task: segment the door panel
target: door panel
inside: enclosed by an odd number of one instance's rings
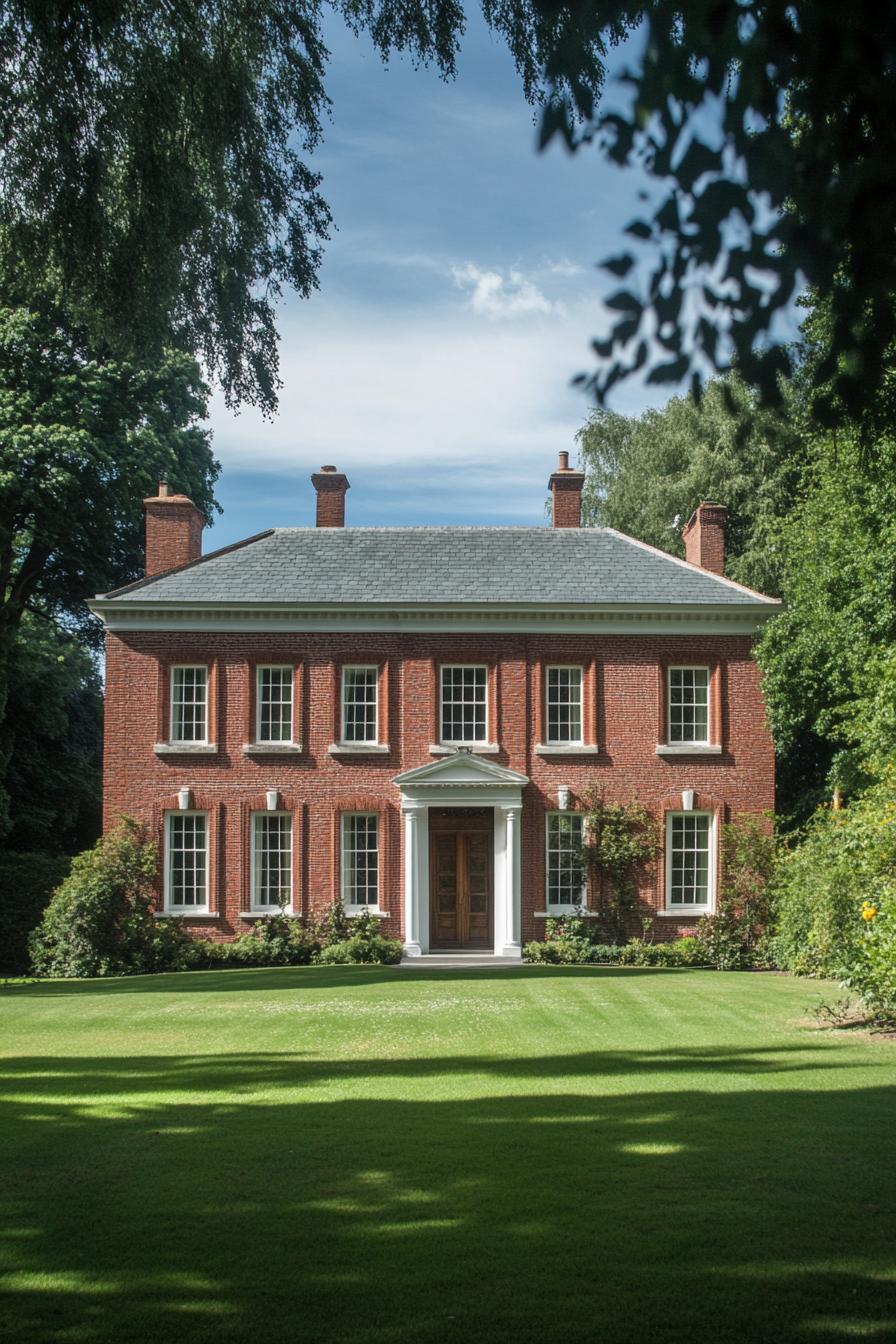
[[[483,829],[489,819],[480,814],[451,816],[447,811],[431,819],[430,848],[430,896],[431,942],[433,946],[470,947],[490,947],[493,941],[492,910],[493,837],[491,828]]]

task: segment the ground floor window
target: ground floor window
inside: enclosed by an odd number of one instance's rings
[[[690,913],[696,912],[705,913],[712,908],[714,896],[713,865],[714,832],[712,814],[703,812],[667,813],[666,820],[666,908],[671,911]]]
[[[166,822],[166,906],[172,910],[203,911],[207,909],[208,855],[208,816],[201,812],[176,812],[168,814]]]
[[[378,903],[379,871],[379,816],[375,813],[348,813],[341,817],[341,892],[343,905],[348,909],[355,907],[376,907]]]
[[[572,812],[548,813],[546,820],[546,898],[548,911],[567,909],[585,904],[586,886],[582,851],[583,839],[583,815]]]
[[[254,814],[252,825],[252,908],[262,910],[275,910],[281,906],[290,907],[292,902],[292,817],[288,813],[260,812]]]

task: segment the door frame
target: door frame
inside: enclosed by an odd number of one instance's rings
[[[494,809],[490,808],[432,807],[428,811],[428,826],[430,842],[430,897],[429,912],[431,936],[430,945],[441,949],[455,948],[481,951],[494,941]],[[432,841],[433,834],[448,834],[455,837],[458,860],[456,867],[457,878],[460,882],[462,870],[460,854],[465,851],[458,838],[464,834],[486,835],[488,840],[490,864],[487,905],[487,940],[483,943],[470,943],[468,927],[466,941],[459,939],[455,943],[436,942],[434,935],[436,920],[435,903],[439,896],[435,887],[436,851]],[[459,888],[455,897],[460,903],[461,895]]]

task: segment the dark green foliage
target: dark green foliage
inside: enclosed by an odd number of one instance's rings
[[[29,968],[28,937],[38,924],[55,888],[67,877],[71,861],[64,856],[41,853],[16,853],[0,852],[0,975],[23,975]]]
[[[157,854],[155,845],[149,842],[133,822],[124,822],[118,829],[102,838],[95,847],[73,860],[70,874],[55,892],[28,944],[35,974],[54,977],[112,976],[133,974],[152,968],[157,923],[153,915]]]
[[[600,888],[598,899],[601,922],[615,943],[624,943],[635,910],[637,893],[636,878],[639,870],[656,855],[658,848],[655,822],[643,805],[634,801],[626,804],[609,804],[604,802],[600,789],[596,787],[584,791],[583,800],[585,810],[583,855],[585,864],[598,876]]]
[[[159,5],[146,0],[74,1],[60,8],[25,0],[0,13],[0,219],[0,302],[21,303],[21,292],[62,294],[72,317],[88,331],[93,349],[143,361],[171,346],[196,353],[233,402],[247,400],[272,411],[278,387],[275,307],[285,286],[306,297],[314,288],[331,214],[320,193],[320,176],[308,165],[330,107],[324,84],[329,55],[322,38],[325,7],[296,0],[236,0]],[[567,72],[552,71],[552,83],[596,93],[602,82],[604,43],[588,17],[522,0],[482,0],[485,20],[508,43],[528,98],[542,97],[544,64],[559,50],[565,51]],[[335,0],[333,6],[354,33],[367,33],[384,60],[397,51],[452,76],[466,18],[457,0]]]
[[[523,958],[527,963],[549,965],[617,965],[637,967],[698,967],[708,964],[705,952],[697,938],[690,936],[663,943],[651,943],[642,939],[633,939],[623,944],[610,944],[599,942],[595,922],[576,916],[563,916],[546,921],[545,940],[532,940],[523,947]]]
[[[589,95],[559,90],[542,115],[542,143],[559,133],[571,149],[594,142],[617,164],[637,164],[656,180],[648,209],[626,229],[631,238],[650,247],[650,259],[641,269],[632,250],[603,263],[612,274],[629,278],[609,304],[619,314],[607,340],[595,344],[601,363],[589,382],[601,402],[620,379],[644,368],[651,383],[675,382],[690,372],[696,381],[724,362],[729,341],[740,370],[770,404],[780,400],[779,375],[790,367],[790,352],[767,341],[776,319],[805,284],[829,299],[831,320],[824,347],[813,374],[813,414],[824,425],[845,418],[860,422],[881,381],[896,334],[896,210],[882,189],[893,165],[896,92],[892,71],[896,16],[892,7],[862,0],[848,11],[812,0],[659,0],[647,6],[609,0],[588,7],[594,26],[643,22],[645,40],[640,65],[630,61],[625,103],[608,113],[594,107]],[[564,73],[578,57],[574,47],[559,52],[549,69]]]
[[[690,396],[673,398],[663,408],[632,416],[596,410],[578,435],[581,463],[586,472],[582,514],[586,525],[609,526],[683,558],[681,529],[701,500],[717,500],[727,505],[726,575],[770,595],[779,594],[781,581],[776,532],[780,519],[791,509],[807,450],[796,406],[788,417],[760,408],[756,394],[734,375],[711,382],[698,402]]]
[[[699,920],[697,937],[706,961],[718,970],[733,970],[770,964],[765,942],[774,926],[774,885],[780,857],[780,845],[770,825],[764,825],[758,818],[747,816],[721,828],[721,884],[717,911]]]
[[[94,842],[100,830],[100,787],[102,719],[102,693],[96,664],[90,653],[58,627],[42,619],[26,616],[14,641],[10,663],[7,723],[13,743],[7,778],[9,797],[9,828],[3,843],[11,850],[74,854]]]

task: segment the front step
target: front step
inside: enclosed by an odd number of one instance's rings
[[[507,967],[518,967],[523,964],[521,957],[499,956],[487,953],[463,953],[440,952],[403,957],[400,963],[401,967],[424,969],[483,969]]]

